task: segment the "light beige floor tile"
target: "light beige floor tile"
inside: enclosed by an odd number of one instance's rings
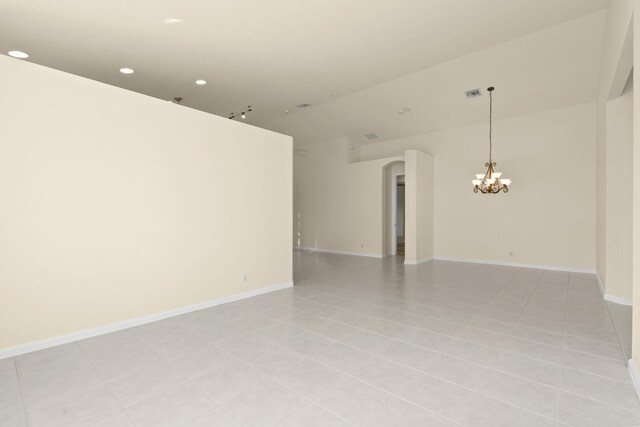
[[[373,422],[381,416],[386,410],[389,404],[394,398],[390,395],[370,385],[349,377],[344,377],[336,384],[332,384],[316,397],[315,403],[332,413],[352,424],[359,425],[367,425]]]
[[[486,382],[482,388],[481,393],[501,401],[552,419],[554,418],[557,405],[558,393],[558,388],[551,387],[509,374],[494,371],[486,378]]]
[[[223,349],[218,347],[208,347],[201,351],[194,352],[166,362],[180,373],[188,378],[193,379],[201,376],[211,371],[227,366],[226,365],[237,358]]]
[[[611,404],[623,408],[640,412],[640,404],[637,397],[634,386],[628,382],[623,382],[592,374],[567,368],[563,368],[561,383],[562,390],[570,392]]]
[[[90,427],[134,427],[129,418],[123,411],[117,414],[103,420],[91,424]]]
[[[193,380],[193,383],[202,390],[217,404],[222,404],[234,398],[246,390],[256,387],[267,379],[262,373],[238,360],[233,360]]]
[[[128,415],[137,427],[168,427],[181,426],[189,422],[194,420],[215,408],[214,403],[203,393],[190,384],[186,384],[176,389],[156,396],[135,404],[125,409]]]
[[[78,344],[88,359],[93,363],[100,363],[119,356],[129,355],[142,351],[147,350],[147,347],[140,341],[127,331],[120,331],[111,334],[107,334],[87,340],[80,341]]]
[[[402,398],[418,406],[431,411],[451,421],[462,424],[468,420],[469,413],[478,396],[478,393],[458,385],[427,375],[416,375],[413,380],[405,385],[404,389],[396,393]]]
[[[631,381],[627,365],[624,361],[614,360],[602,357],[574,351],[566,350],[563,356],[563,365],[566,367],[587,372],[594,374],[603,376],[618,380],[627,382]]]
[[[271,381],[266,381],[257,387],[246,391],[240,394],[223,405],[223,408],[229,412],[233,417],[241,421],[244,425],[249,427],[258,426],[274,426],[285,419],[295,411],[305,405],[306,401],[302,397]]]
[[[482,396],[478,400],[470,412],[469,417],[464,426],[475,427],[555,427],[555,421],[549,418],[545,418],[536,414],[510,405],[487,397]]]
[[[95,364],[94,367],[99,376],[106,382],[114,382],[120,379],[152,370],[159,369],[164,363],[156,354],[149,350],[143,350],[143,351],[116,357],[100,363]]]
[[[90,389],[94,389],[102,385],[102,382],[97,374],[90,368],[83,368],[76,371],[65,372],[47,377],[43,381],[26,384],[22,383],[22,393],[25,407],[28,411],[74,397],[83,393]]]
[[[16,389],[5,393],[0,393],[0,427],[18,427],[27,426],[26,421],[25,412],[19,390]]]
[[[186,379],[167,365],[160,365],[158,368],[134,374],[107,384],[117,400],[123,407],[127,407],[151,397],[175,388],[186,382]]]
[[[46,349],[24,354],[16,357],[15,359],[18,367],[23,367],[31,364],[55,361],[55,360],[79,356],[84,357],[78,346],[74,343],[52,347],[47,349]]]
[[[624,409],[598,401],[590,399],[570,393],[562,392],[560,394],[558,413],[558,420],[569,425],[577,427],[598,427],[611,426],[628,427],[640,425],[640,413]]]
[[[624,356],[619,344],[620,343],[614,343],[587,338],[570,335],[565,335],[564,344],[565,349],[577,351],[624,361],[628,360]]]
[[[492,365],[495,369],[554,387],[559,387],[562,365],[542,361],[518,354],[512,353],[501,353]]]
[[[38,361],[24,365],[20,365],[18,369],[20,381],[24,386],[35,384],[45,380],[70,375],[74,375],[77,371],[91,370],[91,364],[79,349],[76,351],[71,351],[60,357],[44,358]]]
[[[242,427],[242,424],[238,421],[234,419],[220,408],[216,408],[200,416],[194,420],[185,425],[184,427]]]
[[[316,401],[322,393],[324,393],[327,389],[340,383],[346,375],[334,369],[311,360],[305,360],[290,370],[274,377],[277,382],[300,394],[309,400]]]
[[[444,419],[430,412],[401,400],[393,400],[387,407],[383,414],[370,425],[376,427],[453,427],[457,425],[452,422]]]
[[[0,372],[8,370],[15,370],[16,366],[15,361],[13,357],[8,357],[10,358],[0,359]]]
[[[111,394],[105,386],[100,387],[86,391],[80,394],[34,410],[28,413],[30,426],[37,427],[75,427],[85,426],[105,419],[118,414],[121,410],[119,406]]]
[[[19,388],[17,371],[14,369],[9,370],[0,371],[0,395],[8,392],[16,390]]]
[[[336,416],[311,403],[307,403],[292,414],[276,426],[281,427],[298,427],[302,426],[307,427],[346,427],[350,425]]]

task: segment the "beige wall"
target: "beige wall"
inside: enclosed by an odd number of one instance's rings
[[[0,137],[0,319],[0,349],[20,345],[292,281],[291,232],[292,141],[288,137],[36,65],[0,56],[0,79],[3,83]],[[242,273],[248,273],[248,283],[241,283]]]
[[[622,96],[608,101],[606,110],[607,114],[606,139],[606,174],[604,198],[606,202],[606,235],[604,236],[606,249],[606,276],[601,281],[607,296],[621,298],[630,301],[632,296],[632,187],[633,139],[633,88],[630,80]]]
[[[434,190],[433,186],[434,180],[434,162],[432,156],[417,150],[407,150],[404,155],[406,164],[406,224],[405,247],[405,263],[420,263],[432,258],[434,254]]]
[[[497,169],[513,180],[512,192],[488,197],[473,193],[471,181],[475,174],[484,172],[484,164],[488,159],[487,123],[464,127],[398,140],[363,145],[360,149],[363,161],[399,155],[408,149],[418,149],[434,156],[434,256],[440,257],[535,265],[594,271],[595,267],[595,104],[591,103],[507,119],[494,121],[494,159],[497,163]]]

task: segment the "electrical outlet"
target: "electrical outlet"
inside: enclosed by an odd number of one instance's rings
[[[241,279],[243,283],[247,283],[248,281],[248,275],[247,273],[243,273]]]

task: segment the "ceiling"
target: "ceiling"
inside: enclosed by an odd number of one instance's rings
[[[232,2],[197,0],[0,0],[0,51],[21,50],[30,53],[29,61],[163,99],[183,98],[183,105],[224,116],[254,106],[246,122],[290,133],[301,140],[312,141],[342,134],[357,138],[372,131],[387,139],[477,120],[484,109],[472,108],[468,115],[462,110],[482,99],[465,100],[459,92],[495,83],[497,96],[527,96],[534,109],[548,104],[536,79],[549,83],[557,76],[558,85],[551,85],[552,92],[569,84],[550,105],[592,99],[598,66],[606,0],[270,0],[247,0]],[[127,76],[118,72],[121,67],[132,67],[136,73]],[[396,110],[405,106],[412,110],[400,116]],[[303,102],[313,104],[304,110],[295,107]],[[194,85],[197,78],[209,82],[204,86]],[[460,110],[460,116],[451,120],[450,112]],[[513,107],[504,98],[502,109]]]

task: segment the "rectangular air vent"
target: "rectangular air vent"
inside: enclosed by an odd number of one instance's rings
[[[473,98],[478,97],[482,95],[482,93],[480,89],[473,89],[475,90],[470,90],[465,92],[467,98]]]
[[[378,136],[374,133],[369,133],[365,135],[366,138],[370,140],[373,140],[378,138]]]
[[[473,89],[465,92],[465,95],[467,95],[467,98],[475,98],[479,96],[482,96],[482,91],[481,93],[480,89]]]

